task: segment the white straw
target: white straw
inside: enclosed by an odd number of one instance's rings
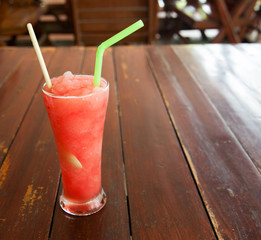
[[[52,84],[46,67],[41,51],[36,37],[31,23],[28,23],[27,26],[31,40],[35,50],[37,56],[43,73],[48,89],[52,87]]]

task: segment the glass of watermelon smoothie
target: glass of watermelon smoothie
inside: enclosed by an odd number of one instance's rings
[[[93,76],[89,75],[73,75],[69,71],[62,76],[52,79],[52,88],[48,89],[45,83],[42,89],[44,101],[52,127],[57,147],[62,175],[63,188],[63,192],[60,197],[60,206],[66,212],[73,215],[90,215],[100,210],[106,204],[106,196],[101,184],[101,162],[102,144],[104,125],[107,106],[109,93],[109,85],[107,81],[102,78],[99,88],[93,85]]]

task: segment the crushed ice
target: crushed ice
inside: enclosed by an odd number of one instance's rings
[[[73,76],[72,72],[71,71],[67,71],[62,75],[65,76]]]

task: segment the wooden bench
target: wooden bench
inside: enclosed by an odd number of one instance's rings
[[[41,4],[42,3],[38,1],[29,0],[25,1],[4,1],[0,3],[0,9],[1,13],[0,18],[0,35],[7,36],[11,37],[11,39],[8,43],[12,45],[14,44],[17,36],[27,33],[27,28],[26,26],[28,22],[31,22],[33,26],[36,24],[40,16],[44,13],[46,9],[45,5]]]

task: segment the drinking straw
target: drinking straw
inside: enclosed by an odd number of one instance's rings
[[[38,59],[43,73],[46,84],[49,89],[52,88],[52,84],[50,79],[49,74],[46,67],[41,51],[36,37],[31,23],[28,23],[27,26],[31,40],[33,45]]]
[[[96,54],[95,68],[94,73],[94,86],[100,86],[100,81],[102,68],[102,64],[103,56],[105,49],[109,47],[126,37],[139,29],[144,26],[144,25],[141,19],[135,23],[118,33],[102,43],[98,46]]]

